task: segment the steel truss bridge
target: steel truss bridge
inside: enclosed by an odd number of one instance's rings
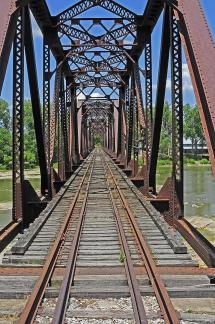
[[[9,0],[0,2],[0,93],[3,86],[9,60],[12,51],[13,75],[11,85],[13,96],[13,143],[12,147],[13,161],[13,210],[12,221],[1,233],[1,249],[19,232],[29,226],[47,205],[78,167],[94,148],[96,138],[100,138],[105,151],[126,174],[157,210],[163,213],[165,220],[179,231],[208,265],[212,267],[215,263],[214,247],[184,218],[183,139],[183,99],[182,50],[184,52],[188,66],[206,140],[213,174],[215,173],[215,46],[199,0],[147,0],[144,12],[135,13],[114,0],[81,0],[53,17],[45,0]],[[24,141],[24,126],[25,68],[28,74],[38,158],[41,178],[41,195],[36,194],[29,180],[25,180]],[[172,148],[172,173],[159,192],[156,183],[157,166],[168,72],[171,68]],[[43,36],[42,80],[38,80],[38,72],[31,16],[35,18]],[[159,64],[154,65],[153,56],[152,36],[159,19],[162,19],[162,27]],[[104,18],[86,16],[95,6],[107,13]],[[158,76],[156,85],[152,84],[153,69],[158,65],[155,72]],[[140,170],[137,164],[140,158],[145,162]],[[154,86],[156,90],[154,109],[152,96]],[[42,100],[40,94],[41,87],[43,92]]]

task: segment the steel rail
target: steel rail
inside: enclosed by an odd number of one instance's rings
[[[50,251],[48,255],[45,263],[42,269],[42,271],[30,295],[24,308],[18,321],[19,324],[29,324],[34,323],[35,318],[45,292],[47,286],[50,280],[56,264],[60,250],[64,241],[67,230],[75,207],[83,185],[88,173],[89,169],[93,162],[93,159],[89,164],[84,174],[77,191],[69,209],[66,215],[63,223],[58,234]]]
[[[102,163],[105,170],[107,185],[108,183],[109,193],[114,213],[118,235],[121,247],[125,256],[124,266],[125,266],[126,275],[128,282],[131,298],[132,303],[134,312],[135,320],[137,324],[147,324],[148,322],[146,313],[142,299],[140,291],[133,264],[127,241],[125,234],[120,216],[118,212],[114,197],[111,189],[111,185],[109,179],[107,169],[105,165],[104,159],[102,159]]]
[[[177,315],[176,311],[173,305],[158,269],[154,261],[148,244],[144,238],[142,233],[139,228],[134,215],[130,208],[122,191],[118,184],[116,179],[110,167],[106,161],[107,167],[114,182],[116,188],[122,201],[130,222],[133,231],[135,235],[136,241],[140,249],[140,253],[144,262],[145,267],[153,289],[158,303],[165,321],[165,323],[170,324],[179,324],[180,322]]]
[[[93,167],[95,162],[95,157],[92,162],[92,166],[86,188],[84,201],[83,201],[79,217],[78,223],[76,227],[75,234],[72,243],[65,272],[62,283],[60,289],[57,302],[54,313],[53,318],[51,323],[54,324],[64,323],[68,302],[70,294],[70,289],[74,276],[76,266],[76,262],[78,250],[80,242],[82,227],[83,222],[85,214],[86,207],[89,191],[90,183],[93,171]]]

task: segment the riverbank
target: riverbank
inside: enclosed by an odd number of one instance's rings
[[[187,220],[205,236],[211,243],[215,245],[215,216],[210,217],[206,218],[201,217],[197,216],[193,216],[191,217],[187,217]]]
[[[185,216],[194,226],[214,244],[215,244],[215,202],[214,198],[215,186],[215,179],[212,175],[210,165],[199,165],[201,166],[196,165],[186,165],[184,169],[184,196]],[[4,172],[0,172],[0,227],[3,226],[11,220],[12,192],[11,171]],[[171,165],[162,165],[158,166],[157,179],[157,190],[162,187],[166,180],[171,174]],[[36,168],[26,171],[26,178],[30,180],[35,190],[40,190],[40,175],[39,168]]]
[[[38,167],[37,168],[28,170],[25,170],[25,176],[27,179],[40,177],[40,171]],[[10,170],[6,170],[8,171],[0,171],[0,179],[8,179],[12,178],[12,171]]]
[[[186,158],[185,156],[184,161],[184,166],[198,166],[196,167],[202,166],[200,167],[205,166],[210,166],[210,161],[206,159],[201,159],[197,160],[190,158]],[[158,160],[158,167],[165,166],[170,166],[172,165],[172,161],[170,159],[167,159],[163,160]]]
[[[184,165],[187,167],[201,167],[210,166],[210,162],[206,159],[197,160],[191,159],[186,159],[185,157],[184,161]],[[28,178],[33,178],[38,177],[40,176],[40,172],[39,167],[35,167],[37,168],[26,170],[25,171],[25,177]],[[0,173],[0,179],[8,179],[12,177],[12,170],[1,170]],[[171,167],[172,163],[172,161],[170,160],[158,160],[158,168],[163,167]],[[139,162],[139,166],[142,166],[143,161],[140,158]]]

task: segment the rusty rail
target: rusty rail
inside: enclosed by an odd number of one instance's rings
[[[90,172],[89,179],[88,179],[86,191],[84,200],[82,205],[80,214],[79,218],[74,237],[72,243],[69,255],[64,277],[61,285],[57,303],[52,321],[52,324],[55,324],[64,323],[68,301],[70,293],[70,289],[74,276],[76,265],[77,253],[80,242],[81,232],[83,222],[85,214],[86,205],[89,192],[90,181],[92,176],[93,168],[93,167],[95,160],[93,160],[91,164],[92,168]]]
[[[119,214],[117,208],[111,189],[111,185],[108,179],[108,175],[107,170],[105,167],[104,158],[102,161],[104,168],[106,171],[107,180],[109,191],[110,196],[116,222],[116,225],[119,239],[122,250],[125,256],[125,260],[124,262],[126,275],[128,282],[134,313],[135,319],[137,324],[145,323],[146,324],[148,323],[146,312],[143,303],[139,287],[134,268],[129,249],[128,245],[124,231],[121,219]]]
[[[41,273],[24,308],[22,312],[18,324],[24,324],[22,323],[28,324],[33,323],[45,292],[47,286],[49,282],[55,267],[61,247],[64,241],[65,236],[75,207],[83,185],[89,170],[92,165],[93,160],[88,166],[79,186],[73,201],[67,213],[63,223],[51,249],[47,257],[47,259],[44,265]]]
[[[148,244],[144,238],[135,219],[134,215],[130,208],[122,191],[119,186],[115,177],[110,167],[106,161],[107,167],[115,185],[128,216],[128,218],[135,236],[136,241],[140,249],[140,251],[146,270],[159,305],[166,324],[178,324],[180,323],[175,309],[170,298],[163,281],[161,277],[158,269],[154,261]]]
[[[215,247],[188,221],[184,218],[182,218],[182,219],[174,221],[174,224],[177,229],[186,240],[200,257],[207,266],[212,268],[215,267]]]

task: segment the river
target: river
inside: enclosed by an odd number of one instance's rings
[[[186,166],[184,173],[184,193],[185,215],[186,217],[198,216],[206,218],[210,217],[215,219],[215,179],[212,174],[210,166]],[[158,171],[157,180],[158,186],[161,186],[171,171],[170,167],[160,167]]]
[[[12,184],[11,179],[0,179],[0,229],[2,228],[10,222],[12,218],[12,214],[11,210],[12,206]],[[40,179],[37,177],[30,179],[31,183],[35,190],[39,190],[40,186]]]
[[[202,228],[202,232],[204,232],[205,223],[207,226],[207,222],[215,221],[215,179],[212,175],[211,171],[210,166],[187,166],[184,173],[185,187],[184,197],[185,205],[185,216],[195,221],[198,220],[196,226]],[[11,181],[10,179],[0,179],[0,228],[6,225],[11,219],[11,198],[12,194]],[[161,186],[170,172],[170,167],[163,167],[163,166],[158,169],[157,182],[158,186]],[[31,182],[36,191],[39,189],[40,183],[39,178],[32,178]],[[212,235],[212,241],[214,241],[214,228],[212,227],[211,231],[209,236]]]

